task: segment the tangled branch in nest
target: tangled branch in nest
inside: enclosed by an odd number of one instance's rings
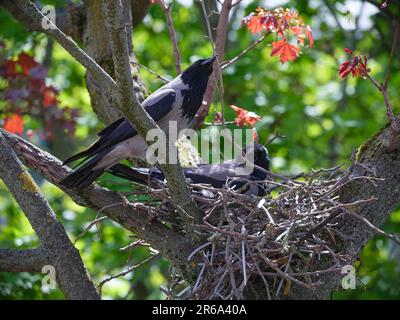
[[[254,295],[271,299],[288,295],[293,284],[310,289],[315,288],[322,283],[318,276],[329,273],[340,273],[344,265],[352,264],[352,257],[340,253],[340,243],[347,238],[336,227],[340,221],[350,215],[359,219],[376,232],[384,235],[400,243],[399,239],[393,235],[389,235],[354,213],[354,209],[377,198],[363,199],[350,203],[341,203],[337,192],[346,184],[355,180],[374,184],[379,179],[372,176],[355,176],[351,174],[354,168],[354,163],[346,174],[339,172],[339,167],[314,171],[308,176],[302,175],[301,179],[289,179],[274,175],[267,181],[268,195],[263,198],[249,197],[223,189],[215,189],[206,186],[192,185],[194,189],[206,190],[214,194],[213,199],[196,192],[195,199],[205,214],[202,224],[196,226],[207,241],[193,251],[187,262],[199,261],[200,271],[194,285],[186,288],[180,293],[168,291],[169,298],[209,299],[242,299],[247,291]],[[153,210],[157,218],[169,223],[174,228],[182,228],[180,222],[171,216],[171,208],[166,206],[169,200],[168,191],[164,189],[153,189],[148,191],[154,197],[161,201]],[[316,266],[316,261],[328,261],[327,267],[320,271]],[[254,283],[262,283],[262,288],[254,288]]]

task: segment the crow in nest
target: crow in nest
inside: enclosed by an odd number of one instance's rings
[[[195,184],[203,184],[210,185],[215,188],[222,188],[226,186],[232,190],[247,195],[263,196],[266,194],[264,181],[267,177],[267,172],[270,168],[270,158],[267,150],[263,145],[257,144],[252,145],[248,145],[242,150],[242,154],[234,160],[229,160],[219,164],[205,164],[198,167],[190,168],[184,168],[183,171],[185,177]],[[157,168],[132,168],[123,164],[116,164],[107,171],[114,175],[142,185],[149,186],[153,181],[157,185],[164,184],[164,176],[161,170]],[[239,170],[250,164],[253,170]]]

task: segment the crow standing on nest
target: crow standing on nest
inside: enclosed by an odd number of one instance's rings
[[[210,185],[215,188],[222,188],[227,185],[231,190],[237,191],[243,194],[248,195],[263,196],[266,194],[264,181],[267,177],[267,172],[270,167],[270,160],[267,149],[263,145],[257,144],[252,145],[248,145],[243,149],[242,153],[246,159],[254,164],[253,170],[249,173],[238,173],[238,169],[244,168],[246,164],[241,155],[236,160],[229,160],[219,164],[212,164],[204,165],[194,168],[187,168],[183,169],[184,176],[189,179],[195,184],[205,184]],[[107,170],[113,175],[147,186],[149,182],[155,181],[163,183],[164,177],[163,172],[156,168],[131,168],[122,164],[118,164]]]
[[[61,181],[61,184],[69,188],[83,188],[88,186],[93,182],[106,170],[124,159],[131,158],[136,158],[145,160],[147,145],[145,141],[125,118],[120,118],[102,130],[98,133],[99,139],[87,149],[71,157],[64,161],[64,165],[79,159],[84,159],[78,164],[78,168]],[[215,57],[205,59],[200,59],[195,62],[180,75],[156,91],[143,101],[142,105],[146,111],[158,124],[163,131],[167,133],[169,121],[177,121],[177,128],[178,132],[188,126],[195,116],[202,103],[203,98],[207,85],[209,77],[212,72],[212,68]]]

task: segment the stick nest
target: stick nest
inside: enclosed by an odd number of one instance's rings
[[[245,292],[247,297],[275,299],[279,297],[289,296],[294,284],[310,289],[318,287],[322,282],[322,277],[330,273],[340,273],[345,265],[352,264],[352,257],[340,253],[341,243],[348,238],[335,227],[348,215],[357,216],[354,211],[358,206],[377,199],[358,200],[352,203],[340,203],[339,191],[352,180],[358,180],[362,183],[374,183],[378,179],[368,176],[351,177],[352,168],[346,173],[340,172],[339,168],[315,170],[308,176],[303,175],[293,180],[274,175],[267,182],[268,194],[265,198],[249,197],[226,190],[202,187],[214,193],[213,199],[201,196],[194,197],[205,214],[202,224],[197,226],[197,230],[208,240],[193,251],[187,263],[197,264],[200,270],[194,285],[187,287],[178,294],[176,288],[177,281],[166,291],[170,299],[242,299]],[[179,228],[179,221],[172,221],[161,208],[158,217],[168,221],[174,226]],[[317,266],[325,265],[323,269]]]

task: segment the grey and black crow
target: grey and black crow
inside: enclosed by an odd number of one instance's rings
[[[145,141],[125,118],[120,118],[102,130],[98,134],[98,140],[87,149],[65,160],[63,164],[68,164],[78,159],[82,159],[75,170],[60,182],[67,188],[83,188],[88,186],[93,182],[107,169],[124,159],[131,158],[145,159],[147,145]],[[177,132],[188,127],[201,105],[210,75],[215,57],[204,59],[200,59],[195,62],[181,74],[171,81],[160,88],[143,101],[142,105],[147,112],[158,124],[161,129],[167,133],[169,121],[173,120],[177,122]]]
[[[229,160],[219,164],[213,164],[203,165],[193,168],[184,168],[183,172],[186,178],[191,180],[192,183],[199,184],[205,184],[210,185],[215,188],[222,188],[226,186],[235,191],[248,195],[264,196],[266,194],[264,181],[267,177],[270,166],[270,161],[267,149],[263,145],[257,144],[245,146],[242,153],[249,161],[254,158],[254,166],[251,173],[243,174],[238,173],[238,169],[245,167],[245,162],[241,156],[233,160]],[[107,170],[112,174],[119,177],[147,186],[153,181],[164,183],[164,176],[162,171],[157,168],[132,168],[122,164],[118,164]]]

